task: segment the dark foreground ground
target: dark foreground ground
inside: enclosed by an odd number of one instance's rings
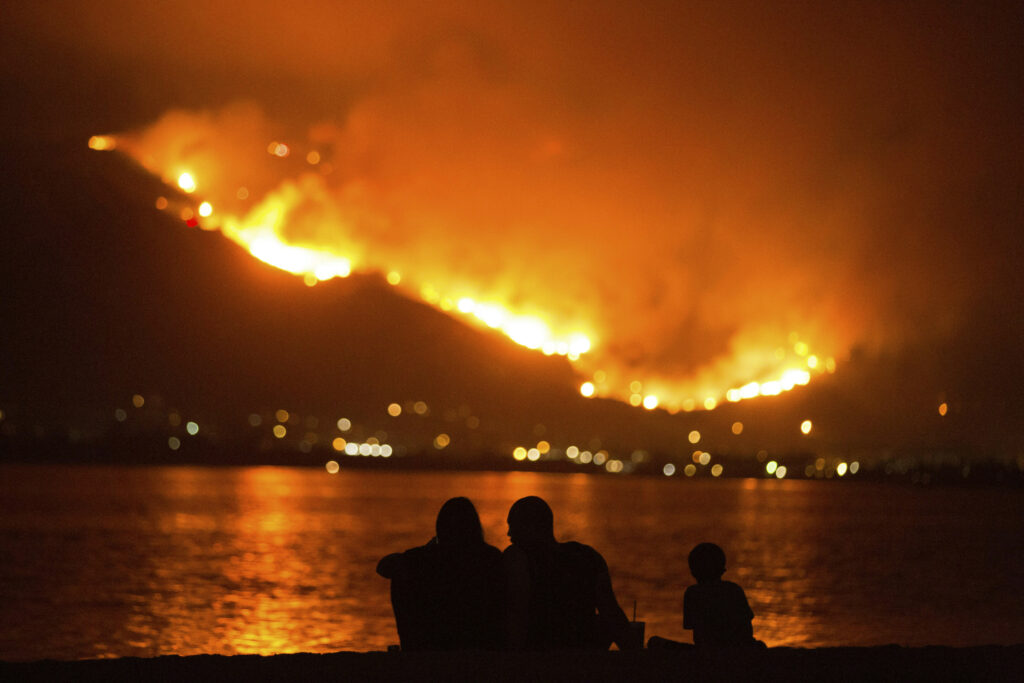
[[[1024,681],[1024,644],[1015,646],[901,648],[897,647],[797,649],[774,648],[763,651],[707,654],[657,651],[589,653],[567,652],[537,654],[477,652],[443,653],[371,653],[300,654],[267,656],[173,656],[80,661],[0,662],[0,680],[78,681],[321,680],[344,681],[692,681],[907,681]]]

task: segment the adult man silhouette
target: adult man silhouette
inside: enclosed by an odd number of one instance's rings
[[[577,542],[557,542],[553,533],[553,514],[548,504],[539,497],[529,496],[515,502],[508,513],[508,534],[512,543],[502,555],[507,587],[508,644],[511,649],[545,650],[571,648],[607,649],[613,641],[622,649],[634,649],[640,645],[630,631],[629,623],[614,594],[607,565],[603,557],[591,547]]]

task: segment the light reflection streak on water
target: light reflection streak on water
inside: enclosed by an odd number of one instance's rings
[[[691,582],[685,556],[696,542],[713,539],[725,548],[730,562],[726,577],[744,586],[756,614],[755,633],[771,645],[968,644],[1024,639],[1024,598],[1006,588],[1022,581],[1023,551],[1004,542],[1021,536],[1024,504],[1012,491],[922,491],[894,487],[783,480],[677,480],[527,473],[375,473],[277,468],[2,468],[0,480],[0,551],[10,561],[0,564],[0,659],[65,658],[211,653],[259,653],[382,649],[397,641],[385,582],[373,573],[379,556],[428,541],[437,510],[446,498],[468,494],[478,507],[488,541],[502,549],[507,545],[505,517],[510,503],[525,495],[541,495],[553,505],[557,536],[592,544],[607,558],[620,602],[629,613],[635,598],[648,634],[688,640],[681,626],[681,593]]]

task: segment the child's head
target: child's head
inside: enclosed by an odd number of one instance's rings
[[[688,562],[691,573],[699,581],[711,581],[720,578],[725,570],[726,558],[723,550],[715,543],[704,542],[695,546],[688,556]]]

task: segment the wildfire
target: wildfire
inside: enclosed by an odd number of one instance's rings
[[[715,368],[687,383],[655,377],[643,382],[630,376],[621,368],[602,369],[594,367],[609,360],[606,354],[597,362],[589,357],[599,347],[594,333],[558,324],[556,316],[517,306],[467,290],[465,282],[453,287],[438,286],[436,276],[417,280],[393,264],[381,262],[369,246],[354,239],[347,245],[328,239],[318,244],[292,235],[316,233],[316,226],[325,222],[345,224],[347,218],[337,210],[325,190],[322,175],[331,172],[331,166],[318,151],[299,152],[295,146],[274,140],[265,146],[265,153],[279,163],[296,163],[296,156],[307,165],[295,178],[272,184],[264,191],[226,183],[208,159],[199,159],[193,168],[183,155],[161,158],[133,146],[133,141],[106,135],[90,137],[88,147],[100,151],[120,149],[184,194],[177,199],[158,198],[156,207],[177,215],[190,226],[219,231],[261,261],[303,278],[309,287],[333,278],[344,278],[356,271],[381,273],[387,282],[451,315],[458,316],[481,327],[498,330],[518,345],[550,355],[565,356],[590,377],[579,386],[581,396],[614,398],[648,410],[662,408],[671,411],[714,410],[722,401],[733,402],[779,394],[810,383],[814,375],[835,372],[835,360],[812,354],[809,345],[793,332],[786,347],[743,349],[724,362],[734,364],[729,373],[715,373]],[[736,374],[742,364],[750,365],[755,379],[736,387],[723,386],[721,375]],[[196,169],[206,166],[218,181],[205,183],[205,175]],[[292,229],[297,222],[314,226],[297,233]]]

